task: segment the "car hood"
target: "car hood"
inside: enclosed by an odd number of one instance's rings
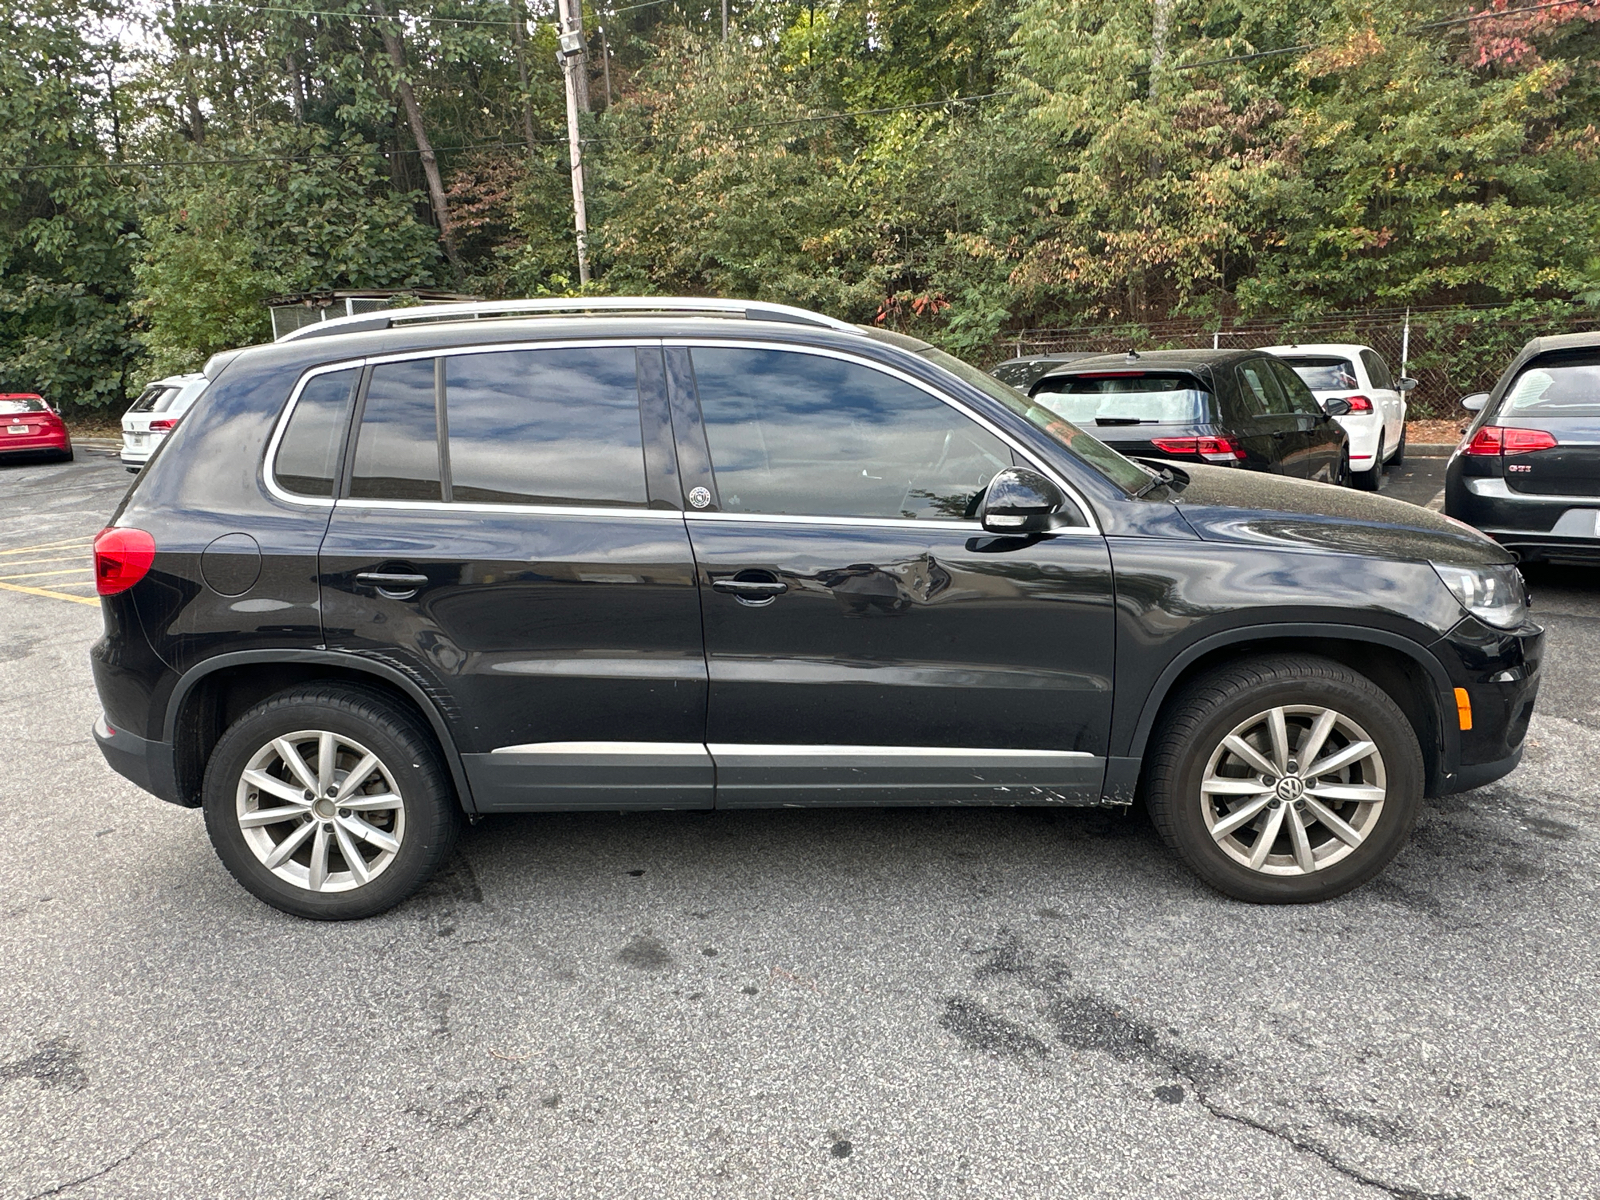
[[[1514,562],[1514,557],[1491,539],[1463,523],[1409,503],[1324,484],[1235,469],[1182,464],[1189,481],[1174,498],[1179,510],[1202,540],[1322,550],[1402,560],[1451,562],[1466,565],[1490,565]]]

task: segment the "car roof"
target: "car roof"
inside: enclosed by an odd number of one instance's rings
[[[1521,355],[1529,357],[1554,351],[1595,348],[1600,346],[1600,331],[1586,332],[1540,337],[1529,340]]]
[[[1144,367],[1197,371],[1212,369],[1260,357],[1261,351],[1232,349],[1218,350],[1158,350],[1098,355],[1073,361],[1046,373],[1040,379],[1109,370],[1126,370]]]
[[[1372,351],[1373,347],[1358,343],[1300,343],[1295,344],[1260,347],[1261,351],[1278,355],[1303,354],[1336,356],[1348,358],[1358,356],[1361,351]]]

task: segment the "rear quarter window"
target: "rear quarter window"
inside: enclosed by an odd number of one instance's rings
[[[274,477],[281,488],[297,495],[320,498],[332,498],[348,417],[348,407],[360,375],[360,368],[349,369],[313,376],[302,389],[281,439],[274,462]]]

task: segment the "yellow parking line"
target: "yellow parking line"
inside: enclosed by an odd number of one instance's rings
[[[91,546],[94,538],[80,538],[66,541],[29,546],[4,550],[0,550],[0,557],[42,551],[54,551],[65,550],[80,546]]]
[[[0,580],[14,580],[62,575],[76,574],[93,569],[84,565],[79,567],[49,571],[23,573],[0,576]]]
[[[0,582],[0,589],[68,601],[86,605],[99,606],[99,598],[91,599],[46,589],[8,583]]]
[[[84,555],[73,555],[64,557],[33,559],[0,563],[5,569],[14,568],[18,566],[40,566],[64,562],[70,562],[81,563],[92,562],[92,559]]]

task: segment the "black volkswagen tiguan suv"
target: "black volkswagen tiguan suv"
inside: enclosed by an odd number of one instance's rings
[[[164,443],[95,544],[106,631],[91,653],[104,712],[94,732],[111,766],[162,799],[203,810],[214,847],[239,882],[270,905],[311,918],[357,918],[394,906],[441,864],[463,819],[537,810],[956,804],[1127,805],[1142,793],[1164,838],[1205,880],[1231,895],[1264,903],[1323,900],[1368,880],[1401,848],[1425,794],[1456,792],[1497,779],[1517,765],[1536,690],[1541,641],[1509,554],[1470,528],[1411,506],[1323,485],[1207,466],[1144,468],[980,371],[916,340],[780,306],[720,301],[608,299],[421,308],[343,319],[211,360],[205,398]]]

